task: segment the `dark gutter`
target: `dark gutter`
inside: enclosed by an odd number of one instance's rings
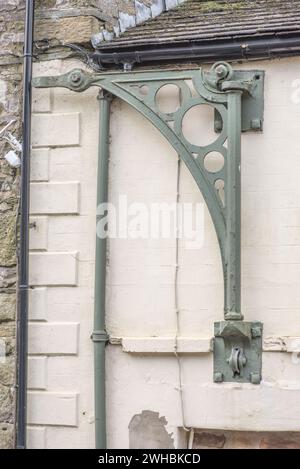
[[[161,63],[196,60],[207,62],[211,62],[219,60],[242,60],[260,58],[270,58],[279,56],[300,55],[300,33],[296,34],[298,35],[277,37],[267,37],[240,39],[217,41],[206,41],[202,43],[190,43],[186,45],[178,46],[163,46],[149,47],[145,49],[130,46],[130,48],[120,51],[115,51],[113,41],[109,52],[107,44],[102,50],[97,50],[89,55],[92,60],[99,68],[104,68],[115,65],[128,65]]]
[[[34,21],[34,8],[35,4],[34,0],[26,0],[25,27],[24,56],[23,79],[23,104],[22,127],[22,155],[20,199],[20,240],[18,262],[18,316],[17,339],[17,384],[16,449],[26,449],[27,403],[27,370],[28,338],[28,316],[29,262],[29,210],[30,188],[30,165],[31,143],[31,114],[32,92],[32,73],[33,51]]]

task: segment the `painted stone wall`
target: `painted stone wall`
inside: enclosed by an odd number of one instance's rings
[[[15,363],[16,275],[16,242],[19,187],[19,171],[11,168],[3,157],[10,149],[9,144],[1,137],[0,142],[0,447],[11,447],[13,443]],[[120,13],[134,16],[136,12],[136,2],[128,0],[36,0],[36,17],[35,40],[49,40],[51,45],[62,43],[71,42],[84,45],[88,45],[92,36],[99,35],[103,29],[112,30],[118,22]],[[21,122],[20,118],[22,98],[22,51],[24,36],[24,0],[0,0],[0,130],[14,119],[9,131],[20,140],[21,136]],[[157,1],[143,0],[148,7]],[[57,51],[55,55],[60,56],[62,51]],[[63,16],[62,12],[67,12],[67,16]],[[85,14],[88,7],[89,15]]]
[[[109,335],[107,378],[108,447],[124,447],[148,444],[178,446],[186,445],[183,424],[200,430],[195,438],[195,447],[225,444],[226,439],[242,440],[243,434],[225,434],[218,430],[268,432],[254,439],[256,445],[291,445],[286,435],[278,434],[279,440],[270,443],[269,432],[300,432],[299,395],[300,390],[299,359],[300,324],[298,311],[300,306],[299,287],[300,243],[299,232],[299,95],[296,88],[300,69],[299,57],[246,64],[240,67],[266,69],[265,126],[263,134],[244,134],[243,142],[243,311],[247,320],[261,319],[264,323],[263,381],[260,386],[230,384],[219,385],[212,382],[212,358],[210,345],[214,321],[222,318],[222,271],[216,238],[209,215],[205,212],[204,246],[200,249],[190,250],[181,242],[179,252],[178,294],[180,319],[179,329],[176,320],[174,279],[176,266],[176,246],[171,240],[112,240],[109,244],[107,298],[107,324]],[[94,89],[79,95],[63,90],[42,90],[34,94],[31,218],[34,223],[31,234],[30,350],[29,371],[29,446],[36,448],[86,448],[94,445],[93,385],[93,353],[90,335],[93,325],[93,310],[96,178],[98,137],[98,105]],[[112,110],[110,177],[110,201],[118,203],[120,194],[127,196],[129,202],[174,202],[177,197],[177,156],[157,131],[128,106],[115,99]],[[16,279],[15,238],[18,174],[10,169],[3,158],[9,146],[1,140],[0,263],[0,339],[4,338],[6,357],[0,364],[0,447],[10,447],[13,443],[13,413],[15,286]],[[10,1],[0,5],[6,31],[1,37],[0,128],[20,112],[21,88],[21,68],[18,62],[22,44],[22,2]],[[188,172],[182,165],[180,179],[180,201],[204,202]],[[64,73],[79,62],[52,60],[35,66],[35,74]],[[79,42],[85,45],[89,35],[107,25],[106,20],[74,16],[74,22],[85,22]],[[39,38],[55,39],[58,21],[61,26],[65,18],[53,21],[44,16],[39,25]],[[175,337],[178,333],[180,339],[183,394],[180,400],[178,361],[174,352]],[[199,139],[199,119],[194,117],[185,130],[191,139]],[[52,8],[83,7],[85,2],[49,2],[47,6]],[[20,125],[18,119],[11,129],[20,138]],[[68,36],[74,34],[69,16]],[[174,99],[172,93],[165,97],[167,102]],[[206,135],[211,129],[204,127],[201,134]]]
[[[19,190],[19,171],[10,167],[4,158],[10,147],[6,140],[1,137],[0,142],[0,448],[7,448],[13,446],[14,422],[14,395],[16,350],[15,345],[16,295],[16,271],[17,267],[16,248],[17,218]],[[120,11],[131,15],[135,14],[134,1],[121,0],[100,0],[96,1],[76,0],[36,0],[37,15],[35,37],[38,40],[48,39],[53,44],[72,42],[85,45],[90,43],[90,38],[105,28],[110,29],[117,23]],[[20,118],[22,98],[22,51],[24,36],[24,0],[0,0],[0,132],[5,125],[14,120],[9,130],[16,137],[20,140],[21,136],[21,122]],[[61,15],[66,9],[68,13],[65,18]],[[89,8],[90,15],[86,15],[86,8]],[[149,0],[145,0],[146,5],[150,4]],[[61,51],[57,51],[58,57]]]
[[[217,240],[208,212],[204,210],[204,244],[191,250],[182,239],[179,244],[178,283],[179,328],[176,319],[175,296],[176,244],[173,239],[110,239],[107,263],[107,325],[110,341],[107,351],[107,404],[108,444],[110,448],[145,447],[185,447],[187,438],[182,424],[196,429],[194,447],[230,446],[287,447],[297,446],[299,440],[300,416],[297,405],[300,393],[299,349],[300,337],[299,304],[299,270],[300,262],[298,125],[299,117],[299,58],[245,63],[234,68],[263,69],[266,73],[264,132],[243,134],[242,180],[243,226],[242,234],[243,284],[243,311],[246,320],[261,320],[264,324],[263,382],[259,385],[229,383],[213,384],[211,343],[214,321],[222,319],[223,293],[222,270]],[[94,435],[93,372],[93,354],[90,336],[93,326],[93,309],[96,179],[99,116],[95,90],[80,94],[57,89],[35,91],[34,124],[34,176],[32,182],[32,213],[37,229],[31,231],[31,282],[34,287],[31,291],[29,429],[31,448],[92,447]],[[138,202],[150,207],[152,203],[174,203],[177,199],[178,162],[176,153],[153,126],[126,104],[114,99],[112,107],[109,200],[118,207],[121,195],[129,204]],[[197,144],[201,136],[213,136],[212,114],[195,114],[186,122],[185,135]],[[189,172],[182,164],[180,172],[180,202],[204,202]],[[40,64],[35,69],[35,75],[65,73],[79,63],[54,61]],[[169,87],[161,97],[160,107],[165,109],[176,104],[176,93]],[[182,402],[179,390],[179,369],[174,347],[177,334],[181,354]],[[64,135],[59,131],[64,124]]]
[[[114,239],[109,242],[107,326],[111,337],[121,339],[122,347],[109,346],[107,375],[110,447],[126,446],[131,439],[127,428],[133,417],[146,418],[148,410],[157,414],[156,424],[165,419],[167,433],[173,435],[175,446],[180,440],[182,426],[206,429],[226,429],[234,431],[300,431],[300,413],[294,413],[300,392],[299,346],[300,342],[299,293],[300,244],[298,155],[300,150],[298,136],[300,59],[295,58],[234,64],[235,69],[265,69],[265,120],[263,133],[248,132],[242,135],[242,308],[246,321],[261,320],[264,324],[263,382],[258,386],[232,383],[213,384],[213,361],[210,349],[214,321],[222,319],[223,293],[222,270],[217,240],[209,214],[205,209],[204,242],[200,249],[190,249],[182,239],[179,244],[178,298],[179,328],[176,323],[175,291],[176,245],[171,240],[143,239]],[[177,198],[177,154],[154,128],[127,105],[115,100],[113,108],[110,177],[110,200],[118,205],[119,194],[127,195],[128,203],[137,202],[149,205],[154,202],[175,202]],[[201,113],[198,108],[185,124],[184,133],[191,143],[201,144],[203,137],[213,137],[212,112]],[[182,164],[180,176],[180,202],[204,202],[189,172]],[[180,340],[184,415],[182,415],[178,364],[174,351],[175,337],[178,333]],[[175,108],[176,94],[171,88],[169,98]]]
[[[76,96],[66,89],[51,90],[35,90],[33,112],[33,160],[31,180],[31,219],[36,225],[30,232],[30,283],[32,287],[30,294],[29,363],[28,425],[29,447],[93,448],[94,441],[93,408],[93,346],[89,336],[93,328],[93,289],[95,242],[95,206],[97,163],[99,103],[97,99],[97,90],[91,90]],[[58,74],[77,66],[78,62],[51,61],[35,65],[34,75]]]

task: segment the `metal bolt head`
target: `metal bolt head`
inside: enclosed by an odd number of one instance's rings
[[[81,78],[81,74],[78,72],[74,72],[71,76],[71,81],[76,84],[80,82]]]
[[[223,373],[221,372],[215,372],[214,375],[214,382],[218,383],[223,382]]]
[[[250,373],[250,382],[253,384],[260,384],[261,380],[261,376],[260,373]]]
[[[228,72],[226,67],[223,65],[218,65],[215,70],[216,75],[220,78],[224,77],[226,76]]]
[[[261,119],[257,118],[251,120],[251,129],[254,130],[262,130],[262,123]]]
[[[258,326],[256,326],[251,328],[251,332],[252,338],[257,338],[261,337],[262,333],[262,331],[260,327]]]

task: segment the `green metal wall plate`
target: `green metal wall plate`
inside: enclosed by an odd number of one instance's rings
[[[242,132],[253,131],[263,131],[264,109],[264,86],[265,72],[260,70],[254,70],[252,71],[235,71],[235,78],[242,81],[250,80],[256,85],[251,88],[251,93],[244,93],[242,97],[242,110],[241,114],[242,120]],[[217,110],[215,110],[215,131],[218,133],[222,131],[223,126],[223,122],[221,117]]]
[[[253,384],[258,384],[261,382],[262,360],[262,337],[263,327],[262,323],[258,322],[230,321],[221,321],[214,324],[215,333],[214,342],[214,382],[218,383],[225,382],[237,382],[242,383],[249,382]]]

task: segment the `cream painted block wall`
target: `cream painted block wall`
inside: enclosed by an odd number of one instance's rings
[[[92,448],[94,443],[93,364],[93,351],[90,335],[93,328],[93,299],[95,228],[96,177],[98,153],[98,121],[99,109],[96,90],[91,90],[79,96],[65,90],[35,90],[33,108],[33,153],[31,173],[31,239],[30,276],[32,288],[30,292],[29,365],[28,434],[29,446],[33,448],[52,448],[61,446],[65,448]],[[64,64],[58,60],[35,66],[34,74],[62,73],[65,67],[73,68],[74,63]]]
[[[300,336],[299,295],[299,221],[300,211],[299,182],[300,166],[299,127],[300,105],[291,101],[295,91],[295,81],[300,77],[300,58],[240,64],[236,68],[266,70],[264,133],[245,133],[242,138],[242,183],[243,225],[242,232],[243,284],[243,310],[246,320],[261,320],[264,324],[264,337]],[[174,337],[176,326],[174,295],[175,243],[164,240],[111,240],[110,245],[107,325],[111,336],[133,338],[124,340],[124,349],[131,342],[131,353],[126,354],[112,345],[108,354],[108,424],[110,445],[115,448],[128,446],[128,425],[133,416],[147,410],[158,412],[168,420],[167,428],[180,445],[178,429],[183,425],[179,392],[178,365],[175,358],[164,352],[165,339],[153,345],[152,352],[161,351],[155,355],[144,356],[150,341],[134,339],[149,336]],[[227,384],[218,385],[212,382],[212,354],[195,351],[193,356],[184,355],[181,359],[185,424],[197,428],[229,428],[239,430],[300,430],[300,416],[295,412],[296,402],[300,397],[300,367],[292,354],[264,352],[263,381],[260,386]],[[175,153],[154,128],[126,105],[115,101],[113,109],[110,178],[110,200],[116,200],[119,192],[127,194],[129,200],[147,203],[176,201],[177,158]],[[213,322],[223,317],[223,286],[221,262],[215,233],[207,210],[205,210],[205,238],[203,248],[196,250],[186,249],[184,242],[180,242],[179,261],[179,285],[180,337],[207,339],[213,336]],[[182,165],[180,181],[180,201],[202,203],[203,199],[188,171]],[[187,123],[186,130],[194,140],[212,129],[195,120]]]
[[[32,237],[32,255],[42,258],[34,277],[50,280],[36,281],[31,292],[32,337],[41,337],[57,327],[61,333],[52,333],[53,341],[32,341],[30,405],[30,443],[32,447],[93,447],[93,358],[90,334],[93,328],[93,302],[98,113],[97,93],[92,89],[82,94],[57,89],[40,91],[35,104],[37,115],[44,117],[33,129],[36,146],[33,163],[33,218],[38,228]],[[243,281],[243,310],[246,320],[263,320],[265,337],[300,336],[300,202],[299,191],[300,159],[299,130],[300,104],[293,103],[294,81],[300,77],[300,58],[234,65],[239,68],[266,70],[265,111],[264,133],[243,134],[242,177],[243,225],[242,229]],[[166,418],[168,431],[173,433],[175,444],[180,445],[180,429],[183,424],[179,395],[178,362],[171,352],[162,348],[176,335],[175,294],[174,286],[176,253],[175,241],[166,239],[114,239],[109,241],[107,292],[107,329],[115,344],[125,337],[123,346],[110,344],[107,349],[107,405],[108,443],[111,448],[125,448],[129,446],[128,425],[133,416],[145,410],[155,411]],[[300,430],[300,418],[296,404],[300,397],[300,368],[290,353],[264,352],[263,381],[260,386],[227,384],[217,385],[212,382],[212,357],[209,351],[209,340],[213,334],[213,322],[222,318],[223,286],[221,263],[216,237],[209,215],[205,209],[204,247],[191,251],[181,240],[179,254],[179,286],[180,334],[193,354],[182,357],[183,401],[187,426],[249,430]],[[127,105],[117,100],[112,105],[110,172],[110,202],[118,204],[120,194],[126,196],[129,203],[175,203],[177,194],[177,155],[156,129]],[[180,179],[180,202],[204,202],[189,172],[182,164]],[[35,68],[35,75],[63,73],[75,67],[76,62],[47,62]],[[143,337],[165,338],[160,345],[154,345],[154,355],[141,355]],[[204,134],[211,129],[198,126],[197,120],[187,124],[187,132],[197,139],[201,128]],[[50,409],[65,398],[68,403],[65,412],[58,417]],[[59,339],[65,332],[73,336],[67,352]],[[49,276],[47,258],[56,259]],[[48,125],[54,125],[50,133],[42,137]],[[73,195],[68,199],[54,187]],[[34,194],[42,194],[35,201]]]

